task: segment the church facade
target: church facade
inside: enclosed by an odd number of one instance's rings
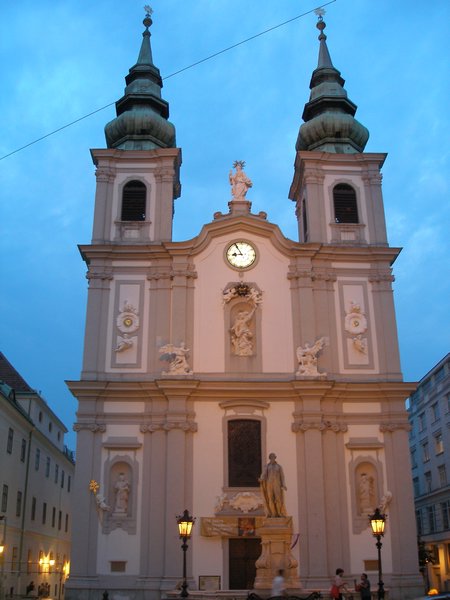
[[[65,594],[72,600],[97,598],[106,589],[110,598],[157,599],[174,590],[180,582],[182,557],[176,519],[187,508],[196,518],[187,556],[190,590],[269,590],[274,571],[283,568],[292,590],[328,590],[337,566],[343,568],[350,583],[366,570],[375,590],[377,579],[377,552],[367,518],[378,506],[389,516],[383,543],[383,578],[392,599],[411,598],[421,593],[408,443],[408,419],[403,402],[414,386],[402,382],[392,292],[392,266],[400,249],[389,247],[386,235],[380,173],[386,154],[363,152],[369,133],[354,117],[357,108],[347,97],[340,72],[333,66],[326,42],[324,19],[319,17],[319,55],[294,154],[295,166],[289,197],[295,202],[299,241],[288,240],[264,212],[253,214],[247,194],[252,185],[243,161],[236,161],[230,173],[229,212],[216,213],[193,240],[172,240],[173,203],[180,193],[180,149],[176,147],[174,126],[168,121],[168,104],[161,96],[162,80],[152,58],[148,13],[139,58],[126,77],[125,95],[116,103],[117,117],[105,126],[107,148],[92,150],[97,182],[92,243],[79,248],[88,268],[89,287],[83,367],[80,380],[67,383],[78,400],[74,525],[71,571]],[[272,518],[259,480],[272,453],[284,473],[283,510]]]

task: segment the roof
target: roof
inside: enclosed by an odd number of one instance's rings
[[[6,358],[4,354],[0,351],[0,381],[2,381],[17,392],[35,392],[23,378],[16,370]]]

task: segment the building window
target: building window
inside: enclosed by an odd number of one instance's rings
[[[436,455],[443,453],[444,451],[443,440],[442,435],[440,432],[435,435],[435,451]]]
[[[43,503],[42,518],[42,524],[46,524],[47,510],[47,503],[45,502]]]
[[[40,462],[40,449],[38,448],[36,448],[35,457],[35,470],[39,470]]]
[[[65,473],[63,469],[61,472],[61,488],[65,487],[64,486],[65,477]]]
[[[440,487],[444,487],[447,485],[446,466],[444,465],[439,465],[438,468],[439,479]]]
[[[256,420],[244,419],[228,420],[228,485],[231,487],[259,487],[258,479],[261,473],[261,422]]]
[[[43,416],[42,410],[41,412],[40,410],[38,417],[39,422],[42,422]]]
[[[25,462],[26,453],[26,449],[27,443],[25,439],[23,437],[22,440],[21,445],[21,449],[20,458],[21,462]]]
[[[36,497],[32,497],[31,510],[31,520],[33,521],[35,520],[36,510]]]
[[[308,230],[308,223],[307,214],[306,203],[306,199],[302,199],[302,215],[303,235],[303,240],[305,243],[308,242],[309,233]]]
[[[338,184],[333,189],[333,197],[335,220],[336,223],[359,223],[356,195],[356,192],[350,185],[344,184]]]
[[[59,473],[59,465],[55,464],[54,481],[56,483],[58,483]]]
[[[4,484],[3,483],[2,495],[1,510],[2,512],[6,512],[7,510],[8,496],[8,485]]]
[[[429,445],[427,441],[426,441],[422,443],[422,450],[423,462],[426,462],[430,460],[429,451]]]
[[[434,422],[439,420],[440,416],[440,413],[439,406],[438,402],[434,402],[431,407],[433,419]]]
[[[423,530],[422,517],[422,513],[421,509],[417,509],[419,510],[416,510],[416,519],[417,531],[418,535],[421,535]]]
[[[49,422],[48,427],[49,432],[52,432],[52,424],[53,423]]]
[[[61,509],[58,513],[58,530],[61,530],[62,522],[62,513]]]
[[[141,181],[132,181],[124,185],[122,197],[122,206],[121,221],[144,221],[146,217],[146,187]]]
[[[52,512],[52,527],[55,527],[56,519],[56,507],[53,507]]]
[[[449,530],[450,528],[450,500],[441,503],[441,509],[442,517],[443,529],[445,530]],[[449,551],[450,549],[450,544],[449,546]]]
[[[428,471],[424,473],[425,479],[425,493],[430,493],[432,490],[432,476],[430,471]]]
[[[46,459],[46,463],[45,476],[48,478],[50,474],[51,459],[50,456],[47,456]]]
[[[68,532],[69,524],[69,516],[66,512],[65,519],[65,530],[66,534]]]
[[[434,533],[436,530],[436,518],[435,509],[434,505],[432,505],[427,507],[428,527],[429,533]]]
[[[14,431],[12,428],[9,428],[8,432],[7,443],[7,447],[6,449],[8,454],[12,454],[13,445]]]
[[[16,504],[16,516],[19,517],[21,516],[22,502],[22,491],[17,491]]]
[[[425,431],[424,430],[426,426],[425,414],[423,411],[418,417],[418,428],[419,432]]]
[[[419,478],[418,477],[414,477],[413,480],[414,496],[419,496],[420,494]]]
[[[413,468],[417,467],[416,452],[415,448],[414,450],[413,448],[411,451],[411,464],[412,468]]]

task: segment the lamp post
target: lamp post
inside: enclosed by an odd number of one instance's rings
[[[176,517],[179,531],[179,536],[183,543],[181,547],[183,551],[183,584],[182,582],[180,597],[185,599],[189,594],[187,589],[186,568],[186,552],[188,547],[187,542],[191,535],[193,525],[195,521],[195,517],[192,517],[189,513],[187,509],[185,509],[183,515]]]
[[[376,545],[378,552],[378,600],[383,600],[385,594],[382,573],[381,550],[382,544],[380,538],[384,536],[385,524],[387,516],[381,512],[377,506],[373,515],[369,516],[370,523],[373,536],[377,539]]]

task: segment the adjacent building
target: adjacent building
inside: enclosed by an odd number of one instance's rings
[[[64,435],[68,430],[39,393],[31,388],[1,352],[0,354],[0,538],[2,542],[1,571],[2,592],[6,595],[24,595],[30,583],[34,585],[33,593],[37,594],[40,586],[43,593],[59,599],[63,596],[65,580],[69,573],[72,525],[71,514],[71,501],[74,473],[74,457],[64,444]]]
[[[414,507],[408,441],[409,422],[404,400],[415,387],[402,381],[392,289],[392,265],[401,249],[388,246],[380,173],[387,154],[364,152],[369,133],[355,118],[356,106],[347,96],[342,76],[332,63],[324,32],[325,22],[319,17],[319,56],[293,155],[294,170],[289,196],[293,203],[292,218],[298,221],[298,240],[288,239],[265,212],[251,213],[251,179],[243,160],[236,160],[230,175],[230,193],[208,218],[198,235],[185,241],[172,240],[173,201],[180,196],[181,149],[176,146],[175,126],[168,121],[169,107],[161,95],[162,79],[152,57],[149,29],[153,21],[147,13],[139,57],[126,76],[125,93],[116,104],[117,117],[105,126],[106,147],[91,151],[97,178],[92,242],[79,248],[88,269],[89,286],[83,366],[80,380],[67,382],[77,401],[77,474],[74,492],[74,519],[84,526],[74,528],[71,573],[66,589],[71,600],[95,600],[107,589],[110,599],[157,600],[180,586],[182,556],[176,518],[187,508],[196,518],[187,558],[189,589],[231,591],[232,596],[254,588],[268,594],[276,570],[284,568],[288,589],[328,591],[337,566],[352,580],[366,570],[375,588],[377,579],[377,549],[368,527],[370,514],[379,506],[389,515],[383,543],[383,578],[392,599],[414,598],[423,591],[417,557]],[[279,486],[274,504],[260,488],[260,476],[272,453],[283,469],[286,486]],[[272,198],[267,209],[277,215]],[[222,166],[228,180],[229,165]]]
[[[450,591],[450,353],[443,358],[421,380],[416,390],[408,399],[408,409],[411,426],[410,444],[417,526],[420,544],[423,554],[423,567],[426,587]]]

